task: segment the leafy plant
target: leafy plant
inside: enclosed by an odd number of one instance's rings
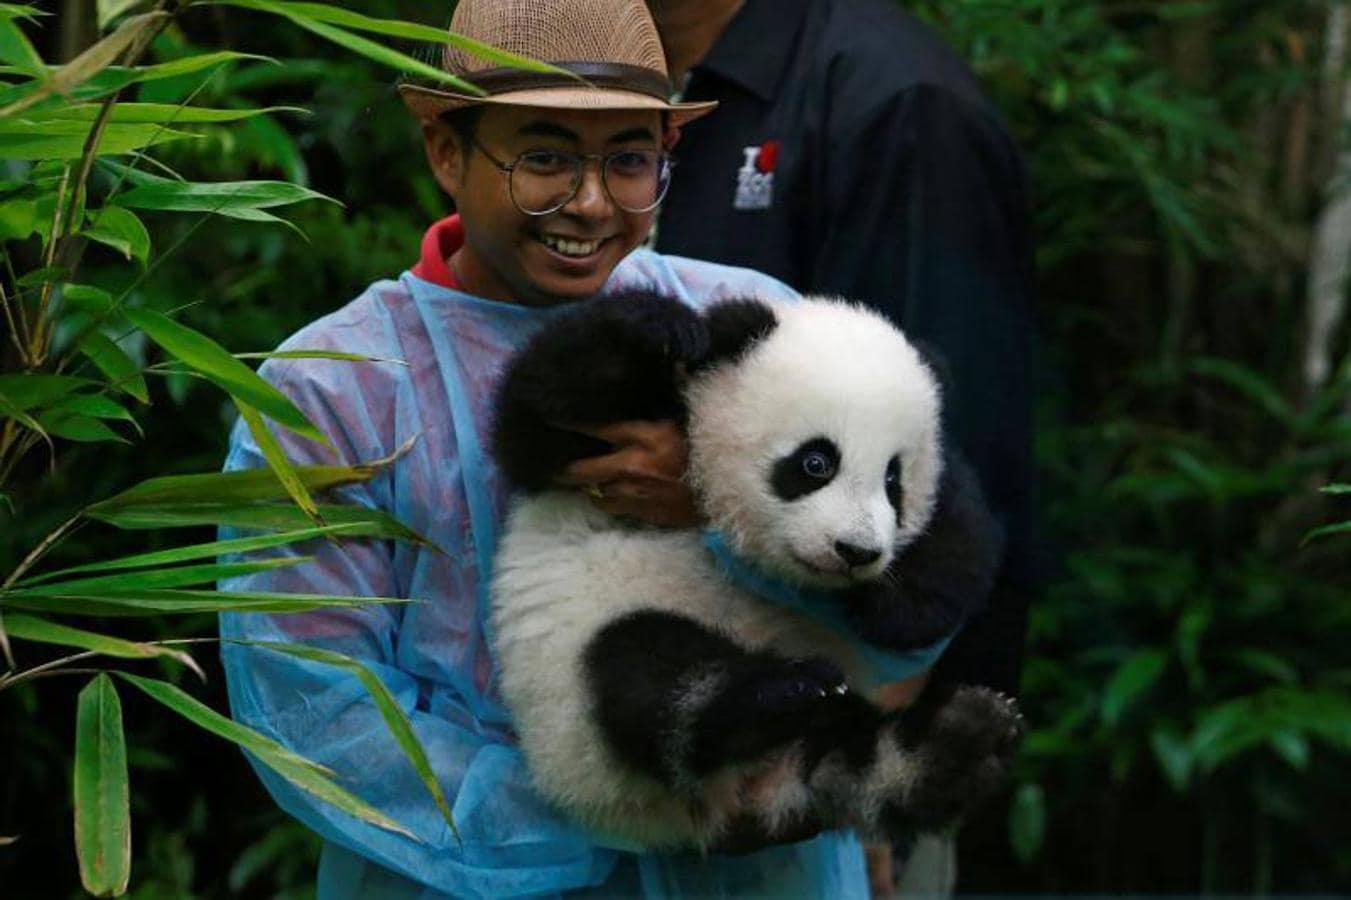
[[[1210,0],[1182,3],[1085,3],[1068,0],[947,0],[916,5],[973,63],[1028,156],[1035,194],[1042,321],[1050,360],[1039,438],[1049,530],[1059,540],[1059,570],[1034,605],[1023,692],[1032,722],[1021,783],[1004,822],[984,824],[983,848],[997,827],[1016,860],[989,853],[963,864],[968,889],[1130,893],[1326,891],[1348,878],[1345,774],[1351,766],[1349,675],[1339,640],[1351,616],[1344,524],[1326,525],[1330,496],[1317,493],[1328,480],[1343,482],[1351,460],[1351,366],[1346,325],[1313,336],[1317,219],[1344,192],[1346,58],[1341,3]],[[1308,363],[1322,351],[1332,361],[1325,374]]]
[[[95,896],[117,896],[128,890],[131,861],[128,747],[122,725],[121,694],[129,687],[199,727],[240,746],[300,787],[369,822],[408,834],[404,828],[339,785],[331,771],[224,717],[171,681],[128,672],[117,661],[157,659],[203,675],[190,650],[199,639],[127,639],[100,623],[109,617],[160,620],[228,610],[292,612],[389,600],[266,593],[223,593],[209,588],[219,578],[304,562],[305,556],[217,562],[219,557],[325,539],[425,540],[379,511],[321,503],[322,491],[376,476],[398,457],[360,465],[294,467],[270,430],[281,427],[328,446],[328,441],[291,402],[241,360],[281,355],[398,364],[333,352],[233,354],[168,310],[145,306],[143,290],[196,231],[214,217],[292,227],[273,210],[329,197],[288,180],[189,181],[158,154],[235,126],[274,136],[258,124],[293,107],[206,107],[192,103],[227,67],[276,65],[265,58],[236,51],[189,51],[162,62],[141,62],[158,37],[194,8],[235,8],[272,15],[383,66],[476,91],[450,75],[363,35],[453,44],[506,65],[542,66],[431,27],[364,15],[328,5],[264,0],[202,0],[194,2],[100,4],[108,34],[62,66],[47,65],[24,30],[40,23],[38,9],[0,3],[0,157],[5,160],[0,192],[0,307],[6,331],[0,357],[0,496],[16,524],[34,478],[55,477],[70,444],[132,445],[141,435],[138,415],[153,398],[147,378],[199,379],[226,393],[256,438],[271,468],[262,471],[171,476],[148,480],[105,500],[81,505],[18,560],[4,566],[0,590],[0,693],[12,696],[51,676],[92,676],[78,696],[74,756],[75,841],[82,883]],[[39,563],[76,533],[95,522],[131,530],[229,525],[259,533],[255,536],[177,546],[39,572]],[[268,643],[269,649],[348,669],[363,683],[452,828],[449,806],[402,709],[377,677],[355,660],[307,647]],[[158,253],[142,215],[190,214],[194,220]],[[129,100],[137,90],[196,81],[181,100]],[[95,268],[84,265],[91,245],[107,248]],[[67,654],[37,661],[42,645],[65,648]]]

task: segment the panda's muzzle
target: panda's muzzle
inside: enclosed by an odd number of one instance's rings
[[[883,553],[878,549],[862,547],[845,541],[837,540],[834,545],[835,554],[851,569],[867,566],[877,561]]]

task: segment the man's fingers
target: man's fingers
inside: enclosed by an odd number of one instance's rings
[[[648,471],[646,453],[642,448],[630,447],[606,455],[581,459],[568,465],[555,480],[563,486],[581,486],[589,484],[604,483],[621,479],[630,479],[653,477],[654,473]]]
[[[563,486],[575,486],[621,480],[650,480],[664,482],[675,482],[680,480],[684,473],[685,467],[683,455],[670,453],[655,453],[644,447],[630,446],[602,456],[590,457],[575,461],[564,468],[555,481]]]

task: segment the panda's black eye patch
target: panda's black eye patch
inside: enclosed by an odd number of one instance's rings
[[[779,459],[774,465],[770,479],[775,495],[784,501],[791,501],[811,493],[829,484],[839,470],[840,452],[833,442],[825,438],[814,438],[803,443],[791,453]]]
[[[886,495],[891,506],[899,513],[901,508],[902,494],[900,461],[898,456],[893,456],[888,463],[885,475],[885,487]]]

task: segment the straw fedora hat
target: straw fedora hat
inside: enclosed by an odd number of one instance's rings
[[[445,112],[479,104],[598,110],[652,109],[669,113],[671,125],[679,126],[711,111],[717,102],[671,103],[672,90],[658,33],[644,0],[459,0],[448,30],[500,49],[546,62],[580,77],[505,67],[445,44],[441,68],[487,92],[485,97],[425,84],[405,83],[398,88],[408,108],[422,119],[432,119]]]

